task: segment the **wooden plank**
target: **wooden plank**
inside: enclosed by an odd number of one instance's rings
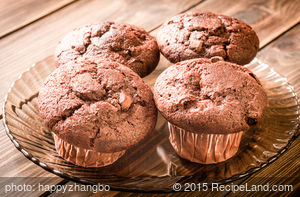
[[[274,70],[282,75],[287,78],[289,82],[293,87],[295,92],[300,96],[300,80],[299,82],[300,74],[300,69],[299,65],[300,59],[300,24],[298,23],[297,25],[273,42],[267,46],[258,54],[258,58],[263,62],[271,66]]]
[[[0,0],[0,19],[1,17],[0,24],[0,38],[4,37],[4,36],[25,26],[55,11],[60,8],[69,4],[76,0],[21,0],[17,1],[13,0]]]
[[[263,62],[268,64],[275,69],[275,71],[292,80],[292,78],[298,78],[293,75],[299,75],[300,71],[299,63],[300,61],[300,24],[297,24],[296,26],[273,42],[267,46],[259,53],[257,57]]]

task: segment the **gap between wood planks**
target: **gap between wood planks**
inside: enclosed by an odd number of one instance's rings
[[[46,17],[72,4],[80,0],[72,0],[72,1],[65,4],[60,7],[59,7],[48,12],[42,15],[37,18],[36,18],[31,21],[24,24],[19,25],[21,26],[17,26],[14,28],[12,28],[12,30],[3,34],[4,35],[0,35],[0,39],[2,39],[9,35],[26,27]]]
[[[300,24],[300,22],[295,23],[294,25],[292,25],[287,29],[277,36],[275,37],[269,42],[264,45],[260,47],[259,51],[263,50],[265,48],[275,41],[276,41],[286,34],[288,32],[294,28],[298,25]]]

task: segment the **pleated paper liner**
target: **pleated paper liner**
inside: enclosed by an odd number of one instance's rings
[[[54,140],[57,153],[63,158],[69,162],[84,167],[101,167],[109,165],[113,163],[121,157],[126,151],[127,150],[119,151],[120,152],[104,153],[95,151],[82,148],[73,145],[65,141],[57,136],[56,134],[52,133]]]
[[[213,134],[215,133],[207,134],[190,132],[176,126],[168,122],[169,129],[170,135],[169,139],[172,146],[179,156],[190,161],[202,164],[212,164],[222,162],[234,156],[238,150],[243,132],[243,131],[238,132],[234,133],[224,134]]]
[[[237,153],[226,161],[214,164],[205,165],[191,162],[179,157],[169,141],[169,134],[167,122],[160,114],[155,131],[144,140],[136,146],[126,151],[124,155],[111,165],[97,168],[84,168],[73,164],[61,158],[55,149],[54,140],[50,132],[44,125],[38,114],[37,98],[39,89],[43,81],[55,68],[53,57],[49,57],[32,66],[13,83],[5,99],[3,120],[7,134],[17,148],[32,162],[53,173],[64,178],[83,183],[97,183],[110,184],[111,188],[122,190],[149,191],[172,191],[171,185],[176,182],[184,182],[188,181],[225,183],[248,175],[264,167],[281,155],[295,137],[298,125],[299,111],[298,99],[288,81],[275,72],[267,65],[260,62],[256,59],[246,66],[255,73],[262,83],[268,95],[268,106],[263,121],[243,134]],[[158,69],[146,78],[151,87],[161,70]]]

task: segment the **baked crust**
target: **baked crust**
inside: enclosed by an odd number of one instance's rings
[[[40,116],[43,118],[47,126],[60,138],[69,143],[78,147],[101,152],[118,152],[130,148],[146,137],[148,133],[153,131],[156,123],[157,115],[157,111],[153,99],[153,95],[150,88],[137,74],[127,67],[115,62],[104,61],[97,59],[82,59],[67,64],[58,68],[48,76],[43,86],[40,90],[38,99],[39,103]]]
[[[83,27],[74,29],[73,31],[67,34],[56,48],[55,55],[58,67],[70,61],[78,59],[80,57],[95,57],[103,59],[109,59],[125,65],[130,68],[143,77],[151,73],[156,67],[159,61],[159,55],[160,55],[156,39],[153,37],[142,28],[133,25],[113,22],[100,22],[102,23],[87,25]]]
[[[203,58],[189,60],[183,61],[169,67],[158,77],[154,86],[154,98],[158,109],[165,118],[173,124],[185,130],[193,132],[224,134],[238,132],[248,130],[250,126],[261,120],[264,110],[267,105],[267,96],[262,86],[254,74],[246,68],[229,62],[221,61],[213,62],[212,60]]]
[[[185,60],[204,57],[209,58],[216,56],[221,56],[224,60],[243,65],[249,63],[255,56],[259,48],[259,40],[254,30],[249,25],[238,19],[224,15],[216,14],[209,12],[191,12],[178,15],[171,18],[160,27],[157,34],[157,39],[161,52],[167,59],[173,63],[179,62]]]

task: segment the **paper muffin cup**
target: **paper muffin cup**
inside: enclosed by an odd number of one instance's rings
[[[101,167],[109,165],[113,163],[121,157],[126,151],[127,150],[119,151],[121,152],[104,153],[82,148],[75,146],[63,140],[56,135],[56,134],[52,133],[54,138],[55,146],[56,150],[60,156],[69,162],[70,162],[76,165],[84,167]]]
[[[190,161],[202,164],[211,164],[221,162],[226,160],[234,156],[238,150],[242,135],[243,131],[227,134],[200,134],[192,132],[187,131],[176,126],[168,122],[169,132],[170,130],[170,135],[169,139],[171,144],[179,156]]]

